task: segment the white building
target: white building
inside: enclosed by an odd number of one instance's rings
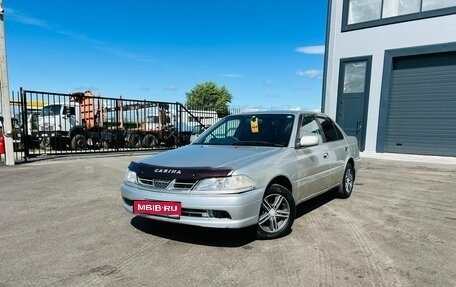
[[[324,111],[335,119],[347,133],[358,137],[361,149],[367,151],[456,156],[456,0],[330,0],[329,4],[322,106]]]

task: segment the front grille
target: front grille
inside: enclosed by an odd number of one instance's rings
[[[174,183],[174,188],[179,189],[190,189],[195,185],[196,181],[177,181],[177,179]]]
[[[192,188],[196,182],[196,180],[182,180],[174,179],[176,180],[162,179],[152,179],[138,178],[138,181],[142,184],[159,189],[177,189],[188,190]]]
[[[42,126],[40,126],[40,131],[54,131],[54,126],[46,125]]]
[[[170,184],[171,184],[172,180],[156,179],[147,179],[139,178],[139,182],[143,184],[147,185],[160,189],[167,189]]]

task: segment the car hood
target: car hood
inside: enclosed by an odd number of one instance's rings
[[[208,167],[215,168],[227,168],[234,170],[253,162],[257,162],[265,158],[271,159],[270,158],[288,148],[272,147],[233,146],[199,145],[189,145],[177,149],[161,153],[144,159],[140,161],[141,163],[156,166],[175,168]]]

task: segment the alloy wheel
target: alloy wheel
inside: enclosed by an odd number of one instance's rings
[[[290,217],[290,205],[287,199],[283,196],[279,194],[271,194],[264,198],[262,202],[259,220],[258,224],[263,231],[270,233],[274,233],[279,231],[287,226],[287,223]]]

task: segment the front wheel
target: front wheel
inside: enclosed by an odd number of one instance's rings
[[[256,235],[258,239],[272,239],[284,236],[291,231],[291,227],[294,221],[296,213],[296,209],[295,202],[291,193],[288,189],[281,185],[277,184],[273,184],[265,192],[261,205],[258,224],[257,225]]]
[[[349,198],[351,195],[353,189],[355,177],[355,171],[353,167],[350,163],[348,163],[344,172],[344,175],[340,186],[337,192],[337,196],[340,198]]]
[[[85,136],[81,134],[78,134],[74,136],[71,141],[71,148],[74,150],[82,150],[86,149],[87,145],[87,140]]]

